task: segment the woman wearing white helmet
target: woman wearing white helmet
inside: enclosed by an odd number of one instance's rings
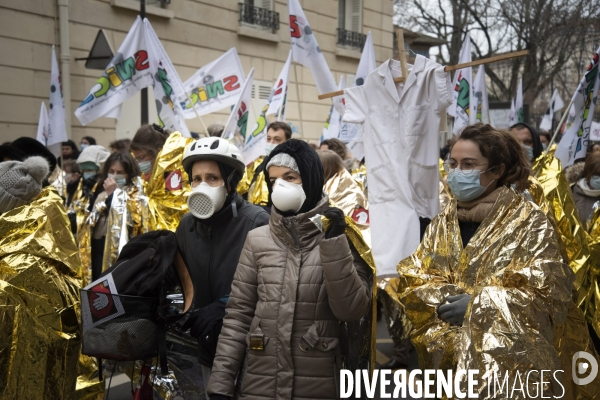
[[[209,137],[192,142],[185,150],[182,164],[191,180],[192,192],[187,200],[191,212],[185,215],[177,228],[176,235],[181,254],[190,269],[196,292],[194,303],[195,310],[184,325],[184,330],[191,327],[191,334],[198,338],[199,360],[202,366],[204,382],[207,386],[225,311],[226,305],[234,275],[247,234],[251,229],[268,224],[269,214],[259,207],[251,204],[239,197],[235,189],[244,173],[245,167],[242,156],[238,148],[223,138]]]

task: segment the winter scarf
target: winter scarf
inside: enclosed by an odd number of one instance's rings
[[[502,187],[497,188],[486,196],[467,202],[457,202],[457,214],[459,222],[470,222],[481,223],[488,216],[502,189]]]

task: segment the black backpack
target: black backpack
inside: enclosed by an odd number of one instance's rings
[[[102,274],[98,279],[81,290],[82,338],[82,353],[90,356],[121,361],[144,360],[159,355],[162,375],[167,373],[166,348],[166,333],[168,326],[182,317],[191,309],[194,296],[194,288],[188,269],[179,253],[175,234],[167,229],[139,235],[131,239],[123,248],[116,263]],[[172,295],[177,287],[181,288],[182,296]]]

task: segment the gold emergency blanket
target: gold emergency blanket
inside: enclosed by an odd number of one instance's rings
[[[265,158],[261,156],[257,159],[248,165],[247,165],[245,170],[244,175],[238,184],[236,190],[240,196],[246,195],[249,191],[254,175],[257,169]]]
[[[593,323],[593,319],[588,313],[588,295],[592,284],[588,260],[590,255],[585,229],[580,221],[578,210],[575,204],[570,187],[562,171],[562,166],[559,160],[552,156],[541,156],[533,166],[534,174],[544,190],[546,200],[553,214],[559,238],[561,247],[566,252],[567,262],[575,274],[574,288],[577,292],[577,305],[584,313],[588,322]]]
[[[257,176],[256,180],[250,186],[248,190],[248,201],[253,204],[263,206],[267,206],[269,199],[269,194],[265,176],[264,171],[261,171]],[[265,158],[262,157],[256,160],[253,167],[255,171]],[[256,173],[253,171],[252,176]]]
[[[574,386],[571,377],[571,358],[576,351],[585,351],[594,354],[582,315],[572,302],[573,272],[563,263],[553,226],[540,208],[511,189],[503,188],[491,211],[464,249],[459,229],[455,199],[431,222],[420,245],[412,255],[401,261],[397,268],[400,275],[398,293],[408,318],[414,326],[410,336],[419,356],[419,364],[422,369],[478,369],[478,389],[481,399],[488,398],[488,377],[493,378],[495,372],[500,380],[508,373],[512,384],[518,371],[523,378],[530,370],[565,370],[564,374],[559,375],[566,392],[564,399],[590,398],[583,393],[600,394],[597,380],[586,386]],[[465,293],[472,296],[462,327],[452,326],[438,318],[437,308],[446,302],[446,296]],[[562,394],[560,387],[545,385],[545,396]],[[539,380],[529,382],[529,393],[534,393]],[[497,399],[509,398],[506,394],[499,395]]]
[[[597,335],[600,336],[600,206],[593,213],[588,230],[588,242],[591,255],[589,269],[589,285],[585,294],[585,313],[587,321],[594,329]]]
[[[54,187],[46,187],[39,196],[28,205],[16,208],[0,216],[0,349],[3,365],[0,369],[0,400],[29,399],[96,399],[103,390],[98,380],[95,365],[86,357],[80,355],[81,345],[79,317],[79,295],[81,266],[77,248],[71,232],[62,199]]]
[[[102,271],[105,271],[115,263],[122,248],[133,237],[149,231],[147,226],[148,218],[144,218],[144,211],[147,210],[147,199],[143,192],[143,184],[140,176],[133,179],[133,185],[125,188],[115,190],[108,213],[106,238],[103,258]]]
[[[367,174],[366,165],[361,165],[356,168],[352,169],[350,173],[352,177],[359,186],[366,196],[367,194]]]
[[[363,191],[353,178],[351,174],[344,169],[332,177],[325,183],[324,188],[325,192],[336,207],[341,209],[347,217],[351,217],[357,207],[368,209],[368,203]]]
[[[170,134],[155,161],[150,178],[146,185],[145,190],[148,201],[148,227],[150,231],[163,229],[175,231],[181,219],[188,211],[187,198],[191,190],[187,173],[183,169],[182,162],[184,151],[187,144],[193,142],[193,138],[185,138],[177,131]]]

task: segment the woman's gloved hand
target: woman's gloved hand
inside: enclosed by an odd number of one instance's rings
[[[325,235],[326,239],[332,238],[344,234],[346,227],[345,216],[342,210],[332,207],[327,209],[324,213],[325,217],[329,218],[331,222],[330,226]]]
[[[226,303],[220,299],[203,308],[193,311],[190,316],[183,325],[181,329],[185,332],[189,327],[192,336],[197,338],[204,337],[214,328],[219,321],[223,319],[226,314],[225,311]]]
[[[463,295],[449,296],[447,298],[448,303],[442,305],[438,307],[438,314],[439,318],[446,322],[448,322],[452,325],[458,326],[462,326],[465,314],[469,303],[471,299],[471,295],[467,294],[461,294]]]

